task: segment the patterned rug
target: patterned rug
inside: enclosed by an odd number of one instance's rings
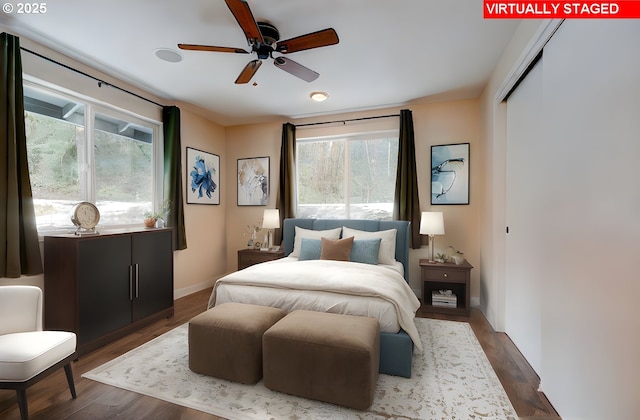
[[[90,379],[230,419],[387,419],[391,418],[416,419],[518,419],[517,415],[468,323],[416,318],[416,323],[425,350],[424,354],[414,354],[412,377],[408,379],[386,375],[379,376],[374,402],[367,411],[359,411],[272,391],[266,388],[261,381],[254,385],[243,385],[194,373],[188,369],[188,326],[185,324],[81,376]]]

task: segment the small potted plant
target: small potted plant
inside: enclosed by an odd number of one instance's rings
[[[448,260],[448,256],[444,253],[436,253],[435,260],[437,262],[442,263],[446,263]]]
[[[155,227],[157,219],[161,219],[161,215],[159,213],[153,212],[146,212],[144,215],[144,224],[146,228],[151,228]]]
[[[256,244],[256,240],[257,234],[261,229],[261,228],[260,224],[254,224],[252,225],[247,225],[247,232],[243,233],[243,236],[246,237],[248,236],[249,238],[247,245],[248,248],[254,248]]]
[[[166,200],[163,204],[160,212],[155,212],[151,211],[144,213],[144,223],[145,227],[149,228],[160,227],[164,227],[164,217],[169,213],[170,207],[170,200]]]
[[[464,257],[464,253],[461,251],[457,250],[452,246],[450,246],[446,249],[450,249],[453,251],[453,255],[451,255],[451,260],[457,265],[459,265],[463,263],[465,259]]]

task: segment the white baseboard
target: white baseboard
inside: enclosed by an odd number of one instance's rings
[[[208,280],[203,282],[183,288],[178,289],[174,289],[174,300],[178,299],[182,297],[186,296],[204,289],[212,287],[216,280]]]
[[[213,278],[215,279],[210,279],[200,283],[186,287],[178,289],[174,289],[174,300],[178,299],[196,292],[212,287],[217,279],[218,278]]]

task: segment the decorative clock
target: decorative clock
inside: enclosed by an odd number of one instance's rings
[[[87,202],[80,202],[74,206],[71,216],[71,221],[77,228],[75,235],[84,235],[95,234],[99,233],[94,229],[100,220],[100,214],[98,208],[93,203]]]

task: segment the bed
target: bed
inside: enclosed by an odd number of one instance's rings
[[[278,307],[287,310],[304,309],[375,317],[381,322],[380,373],[411,377],[411,360],[414,347],[422,351],[414,319],[415,313],[420,303],[408,285],[409,222],[335,219],[285,219],[283,226],[283,247],[285,258],[255,265],[223,277],[216,282],[210,298],[208,308],[227,302],[247,303]],[[319,259],[319,239],[322,235],[334,239],[356,236],[351,253],[352,257],[357,253],[369,263],[338,261]],[[371,254],[375,254],[374,261],[369,261]]]

